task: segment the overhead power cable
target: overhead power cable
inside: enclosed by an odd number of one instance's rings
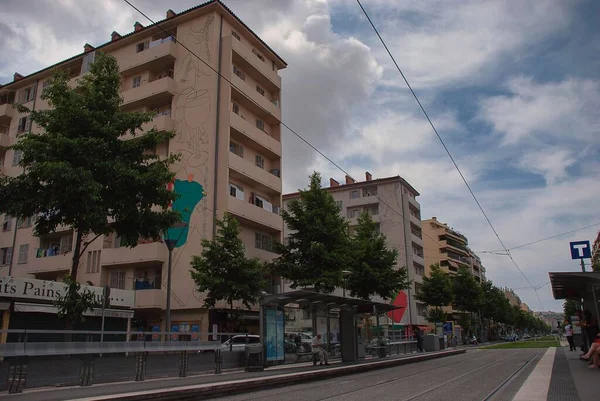
[[[427,120],[447,154],[451,161],[467,188],[484,217],[504,250],[507,254],[517,269],[532,288],[536,288],[533,285],[513,258],[508,249],[505,245],[472,189],[445,143],[418,97],[401,69],[395,59],[367,12],[359,0],[357,2],[371,26],[381,42],[397,69]],[[536,289],[536,294],[541,307],[541,301]]]

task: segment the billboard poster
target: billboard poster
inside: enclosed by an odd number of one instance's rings
[[[267,308],[265,311],[265,333],[264,340],[266,348],[266,361],[275,361],[284,360],[284,317],[283,310],[279,310],[275,308]]]
[[[191,339],[194,340],[199,340],[199,336],[200,328],[199,324],[192,324],[191,327]]]
[[[443,334],[445,335],[449,335],[453,334],[453,322],[451,321],[446,321],[443,325]]]

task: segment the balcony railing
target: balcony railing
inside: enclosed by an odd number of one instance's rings
[[[233,129],[259,145],[270,153],[272,157],[281,157],[282,153],[282,143],[272,137],[264,131],[255,126],[254,124],[232,111],[230,114],[230,124]]]
[[[252,68],[258,71],[271,82],[271,84],[278,88],[281,88],[281,77],[272,69],[272,65],[265,62],[261,60],[247,47],[239,41],[234,39],[230,38],[232,44],[232,48],[234,52],[238,54],[240,58],[244,59]]]

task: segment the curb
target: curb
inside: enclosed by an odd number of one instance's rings
[[[164,401],[175,400],[179,401],[204,399],[256,390],[268,387],[270,389],[276,387],[311,381],[323,380],[344,375],[360,373],[435,359],[467,353],[465,349],[445,351],[404,358],[392,359],[360,364],[343,366],[277,375],[260,378],[234,380],[230,381],[211,384],[204,384],[185,386],[160,390],[152,390],[83,398],[77,398],[82,401],[106,401],[110,400],[133,401],[153,400]]]

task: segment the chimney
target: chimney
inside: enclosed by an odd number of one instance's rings
[[[114,31],[113,31],[111,35],[111,41],[113,41],[117,40],[121,38],[121,36],[118,32]]]
[[[176,16],[176,14],[173,10],[169,9],[168,11],[167,9],[166,15],[166,19],[168,19],[172,18]]]
[[[347,184],[351,184],[357,182],[354,179],[347,175],[345,177],[345,183]]]
[[[366,181],[370,181],[372,180],[372,176],[370,172],[366,171],[365,175],[366,177]]]
[[[432,220],[437,221],[437,217],[435,215],[434,217],[433,215]]]
[[[87,53],[88,53],[94,50],[95,48],[91,45],[88,43],[87,42],[84,46],[84,52]]]
[[[332,178],[330,178],[330,187],[338,187],[340,185],[338,181]]]
[[[137,32],[143,29],[145,27],[142,24],[136,21],[134,25],[134,31]]]
[[[20,80],[24,78],[25,77],[17,72],[15,72],[13,78],[13,82],[19,81]]]

